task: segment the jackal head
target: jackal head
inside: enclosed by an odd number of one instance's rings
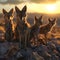
[[[3,11],[4,18],[10,19],[11,15],[12,17],[13,11],[13,7],[8,13],[5,9],[1,10]]]
[[[27,9],[26,4],[22,9],[21,11],[16,5],[15,8],[15,9],[17,16],[18,17],[22,20],[23,17],[26,17],[26,13]]]
[[[38,26],[42,25],[42,17],[41,15],[38,19],[35,15],[35,24]]]
[[[52,19],[54,18],[50,19],[49,17],[48,21],[49,19],[49,24],[52,26],[56,24],[56,18]]]

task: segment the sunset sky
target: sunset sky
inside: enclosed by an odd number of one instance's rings
[[[15,8],[13,7],[18,6],[21,10],[23,6],[26,5],[27,5],[27,12],[29,12],[33,13],[31,12],[35,13],[33,12],[42,13],[55,14],[56,14],[60,13],[60,0],[0,0],[0,11],[1,13],[3,8],[7,10],[8,12],[11,8]]]

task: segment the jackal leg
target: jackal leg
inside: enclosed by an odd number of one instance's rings
[[[46,43],[46,45],[48,41],[47,34],[44,34]]]

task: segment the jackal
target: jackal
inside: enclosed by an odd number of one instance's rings
[[[30,36],[28,42],[32,40],[35,41],[36,40],[37,42],[39,31],[39,29],[40,25],[44,24],[42,22],[42,17],[41,15],[38,19],[35,15],[35,23],[30,29],[30,35],[29,33]]]
[[[56,22],[56,18],[52,19],[52,21],[49,17],[48,21],[49,19],[49,23],[45,25],[40,26],[39,30],[39,34],[43,34],[44,35],[46,40],[47,40],[47,36],[46,36],[48,32],[50,32],[52,28],[55,24]]]
[[[30,39],[32,39],[35,35],[36,37],[39,32],[39,28],[41,24],[42,26],[42,17],[41,15],[38,19],[35,15],[35,24],[30,28],[31,30],[30,35]]]
[[[25,20],[27,8],[25,5],[22,10],[18,10],[20,9],[16,6],[15,7],[17,19],[17,25],[15,29],[16,36],[16,40],[19,40],[20,42],[20,46],[22,42],[22,45],[25,45],[26,41],[26,36],[27,38],[26,34],[28,30],[28,27],[26,23],[25,24]]]
[[[7,41],[11,41],[13,39],[13,35],[12,26],[11,19],[10,19],[13,14],[13,8],[8,12],[4,9],[2,10],[3,12],[5,23],[5,38]]]

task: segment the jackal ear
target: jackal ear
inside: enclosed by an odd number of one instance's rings
[[[35,15],[35,21],[39,20],[38,19]]]
[[[39,20],[41,20],[43,16],[41,15],[39,18]]]
[[[48,18],[49,22],[51,22],[51,20],[52,19]]]
[[[58,19],[54,18],[53,21],[54,22]]]
[[[2,9],[3,14],[7,14],[7,11],[4,9]]]
[[[13,11],[13,7],[9,12],[10,15],[12,15]]]
[[[15,8],[16,13],[19,13],[20,11],[20,10],[16,5]]]
[[[22,10],[22,12],[26,12],[27,10],[27,6],[25,5]]]

